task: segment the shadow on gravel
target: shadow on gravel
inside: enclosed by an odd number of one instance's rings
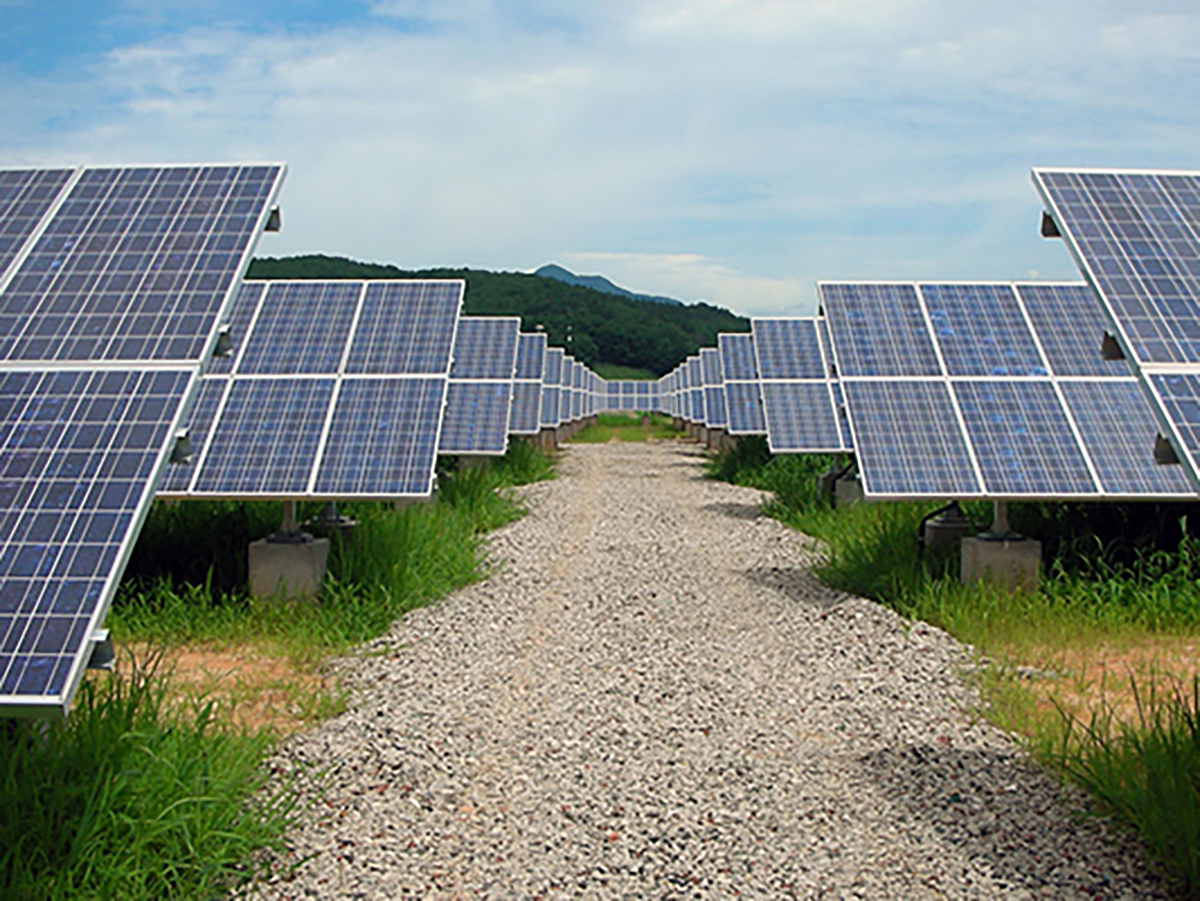
[[[1169,897],[1161,883],[1148,875],[1144,856],[1131,838],[1106,834],[1099,822],[1068,809],[1069,802],[1050,778],[1008,755],[950,748],[948,736],[934,738],[947,743],[884,749],[859,759],[866,773],[895,807],[926,827],[942,846],[953,848],[962,859],[982,867],[991,878],[1034,893],[1038,897],[1083,897],[1099,899],[1126,897],[1153,884],[1159,891],[1137,897]]]
[[[745,570],[744,574],[756,584],[779,591],[791,600],[821,611],[826,611],[838,606],[845,600],[845,596],[834,592],[819,582],[809,568],[771,567]]]
[[[755,504],[744,504],[729,502],[707,504],[700,508],[704,511],[716,513],[739,520],[755,520],[764,516],[759,505]]]

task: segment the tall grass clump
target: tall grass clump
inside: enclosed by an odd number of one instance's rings
[[[1132,824],[1143,837],[1154,856],[1179,880],[1186,897],[1200,898],[1200,680],[1194,679],[1189,692],[1178,686],[1164,698],[1152,686],[1148,693],[1137,695],[1139,722],[1125,725],[1114,717],[1111,707],[1100,706],[1085,724],[1063,713],[1069,724],[1057,753],[1057,763],[1100,801],[1102,810]]]
[[[255,877],[264,865],[264,852],[283,849],[283,834],[296,812],[287,794],[263,795],[267,775],[260,766],[270,739],[233,732],[214,723],[211,707],[168,709],[163,679],[151,671],[137,670],[131,674],[84,681],[71,714],[61,722],[11,721],[0,724],[0,896],[12,899],[59,899],[98,898],[145,899],[218,897]]]

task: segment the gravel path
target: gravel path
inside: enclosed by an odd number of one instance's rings
[[[490,579],[403,619],[384,637],[340,665],[357,692],[351,711],[288,743],[277,762],[286,770],[327,770],[326,792],[292,842],[303,863],[294,877],[262,888],[262,897],[691,898],[695,897],[974,898],[1146,898],[1162,892],[1135,849],[1077,816],[1081,801],[1030,766],[1007,737],[965,713],[974,699],[960,677],[965,652],[944,633],[817,584],[810,572],[813,550],[807,539],[758,514],[758,493],[700,478],[701,452],[692,444],[614,444],[570,447],[557,480],[529,488],[530,515],[492,537],[493,556],[503,563]]]

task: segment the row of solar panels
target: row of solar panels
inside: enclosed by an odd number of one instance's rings
[[[820,283],[821,317],[751,320],[752,333],[719,335],[718,348],[705,348],[662,380],[666,410],[687,420],[737,435],[765,434],[773,453],[855,453],[866,497],[879,498],[1187,498],[1196,495],[1181,468],[1155,464],[1156,419],[1127,361],[1101,355],[1106,320],[1094,292],[1085,284],[920,284],[895,282],[866,284]]]
[[[518,317],[460,317],[465,283],[457,280],[413,281],[245,281],[223,330],[231,350],[205,373],[188,424],[192,462],[171,467],[159,491],[159,496],[202,498],[416,498],[430,496],[437,455],[503,455],[511,435],[527,435],[593,414],[601,379],[559,348],[548,348],[544,333],[521,334]]]

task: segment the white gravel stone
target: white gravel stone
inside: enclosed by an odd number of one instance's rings
[[[299,867],[256,891],[263,898],[726,898],[1165,898],[1134,842],[1081,815],[1083,800],[1034,766],[1011,738],[968,713],[977,700],[962,678],[968,654],[945,633],[823,586],[812,576],[813,543],[759,513],[760,493],[701,478],[702,453],[692,444],[613,444],[569,447],[559,465],[559,479],[525,489],[530,515],[489,538],[497,566],[490,578],[397,622],[389,634],[337,663],[355,697],[349,712],[287,742],[274,763],[316,801],[290,843]]]

